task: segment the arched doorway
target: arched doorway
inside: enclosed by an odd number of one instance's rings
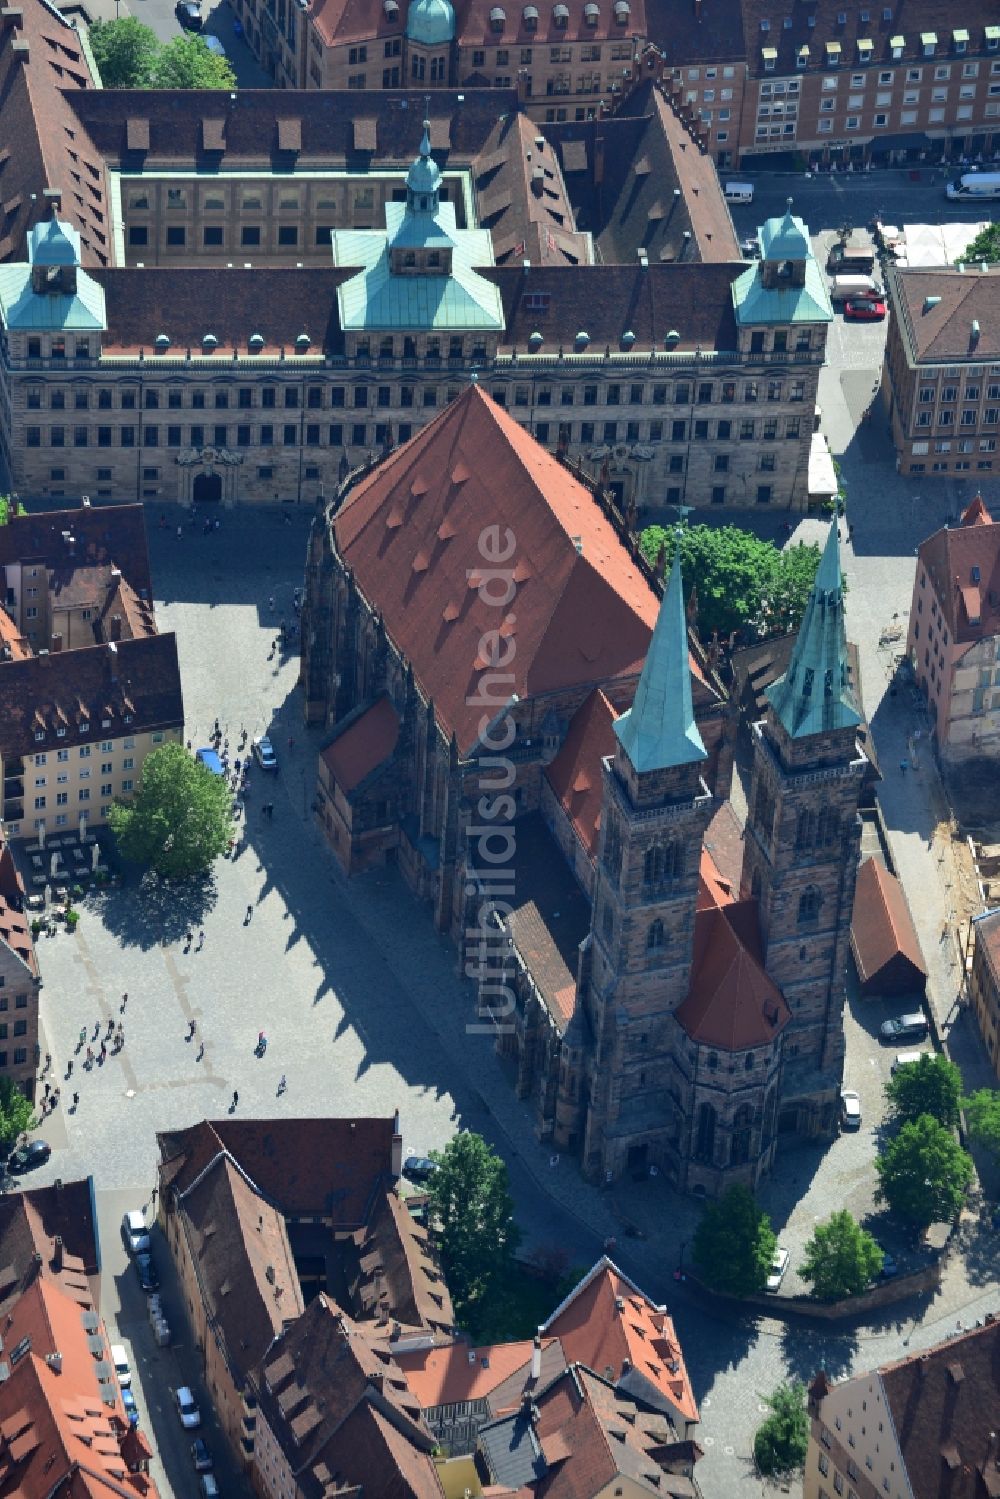
[[[194,503],[209,502],[220,502],[222,497],[222,476],[216,472],[202,473],[196,475],[193,482],[192,495]]]

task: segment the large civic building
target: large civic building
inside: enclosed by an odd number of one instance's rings
[[[192,502],[313,501],[355,467],[405,441],[474,379],[545,447],[586,468],[630,515],[661,505],[807,507],[809,452],[831,305],[803,223],[790,212],[762,228],[762,261],[743,263],[713,163],[695,128],[652,81],[634,93],[621,117],[562,128],[531,123],[514,91],[164,93],[93,88],[81,36],[40,0],[0,16],[0,116],[6,137],[23,143],[3,160],[4,236],[0,244],[0,449],[20,496],[40,501],[80,497]],[[55,47],[67,61],[58,75],[46,61]]]
[[[735,1180],[754,1184],[771,1168],[781,1133],[818,1136],[835,1129],[843,1060],[843,1011],[849,931],[859,846],[858,802],[868,767],[846,641],[836,525],[831,528],[811,599],[785,672],[768,690],[763,717],[750,727],[753,755],[745,821],[730,796],[737,718],[713,658],[688,631],[676,564],[663,594],[599,484],[593,493],[474,385],[420,433],[371,469],[350,475],[313,523],[303,615],[303,679],[307,720],[331,730],[318,762],[317,817],[332,849],[348,872],[390,859],[456,942],[465,972],[479,982],[479,1023],[495,1034],[544,1140],[582,1155],[585,1172],[600,1180],[654,1164],[683,1189],[713,1194]]]

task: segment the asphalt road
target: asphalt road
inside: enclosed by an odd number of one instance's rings
[[[203,0],[204,33],[217,36],[225,48],[227,56],[236,74],[238,86],[242,88],[273,88],[273,82],[259,65],[244,41],[236,36],[233,29],[233,12],[226,0]],[[127,5],[122,6],[150,27],[162,41],[168,41],[182,32],[176,16],[173,0],[127,0]]]

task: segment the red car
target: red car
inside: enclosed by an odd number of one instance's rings
[[[867,298],[847,301],[844,308],[844,320],[879,321],[886,317],[886,304],[884,300]]]

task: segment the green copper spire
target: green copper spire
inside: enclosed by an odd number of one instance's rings
[[[837,525],[833,521],[786,674],[770,686],[766,695],[776,715],[792,739],[860,725],[862,719],[849,672]]]
[[[661,770],[707,759],[707,754],[694,718],[689,653],[678,547],[675,553],[669,582],[660,608],[632,707],[615,721],[614,732],[637,773]]]

